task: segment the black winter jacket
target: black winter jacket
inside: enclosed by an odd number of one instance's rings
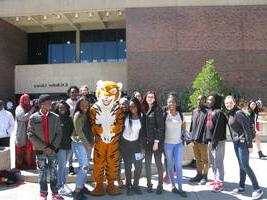
[[[227,119],[224,113],[219,109],[211,109],[208,111],[206,125],[206,130],[204,136],[204,141],[207,142],[211,142],[213,147],[216,148],[217,145],[219,141],[227,140],[226,139],[226,133]]]
[[[205,143],[204,139],[203,141],[203,136],[205,132],[207,116],[208,111],[206,107],[202,107],[204,108],[197,108],[192,111],[192,116],[191,120],[190,131],[192,138],[192,140],[198,143]]]
[[[238,143],[239,142],[243,139],[247,142],[248,146],[248,148],[252,148],[253,147],[252,142],[252,130],[250,124],[249,118],[247,117],[243,111],[238,108],[235,108],[229,112],[228,117],[228,122],[232,139],[234,143]]]
[[[159,143],[162,145],[164,142],[165,136],[164,129],[164,125],[162,109],[161,108],[157,106],[153,106],[152,108],[147,111],[146,116],[146,143],[154,143],[154,140],[159,140]]]
[[[62,130],[62,139],[60,144],[59,149],[64,149],[68,150],[71,149],[71,136],[74,129],[73,122],[71,117],[65,115],[63,116],[60,115],[60,118]]]

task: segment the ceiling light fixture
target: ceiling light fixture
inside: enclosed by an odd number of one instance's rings
[[[75,13],[75,18],[79,18],[79,17],[78,13]]]
[[[57,19],[60,19],[61,17],[62,16],[58,14],[57,17]]]
[[[29,15],[27,19],[29,21],[32,19]]]
[[[47,16],[45,14],[43,17],[44,20],[47,20]]]
[[[122,11],[120,9],[118,12],[118,16],[122,16]]]
[[[110,12],[107,11],[106,13],[106,17],[109,17],[110,16]]]
[[[17,17],[14,19],[18,22],[20,19],[21,18]]]
[[[89,12],[89,17],[93,17],[93,12]]]

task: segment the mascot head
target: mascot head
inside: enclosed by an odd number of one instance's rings
[[[119,100],[121,94],[122,86],[123,86],[121,82],[117,83],[112,81],[105,81],[99,80],[97,83],[96,94],[98,101],[101,105],[105,107],[109,107],[113,106],[115,102]]]

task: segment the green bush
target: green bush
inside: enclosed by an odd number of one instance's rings
[[[196,107],[197,107],[197,97],[200,95],[205,95],[207,96],[212,93],[223,94],[223,79],[219,74],[216,69],[214,65],[214,60],[212,59],[208,59],[210,60],[207,60],[200,73],[198,74],[193,82],[192,89],[193,87],[193,93],[190,97],[190,101],[189,106],[192,109]]]

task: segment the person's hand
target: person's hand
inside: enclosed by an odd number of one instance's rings
[[[154,142],[153,149],[153,151],[157,151],[158,149],[158,142]]]
[[[145,149],[141,149],[141,153],[143,156],[144,158],[145,154]]]
[[[253,152],[253,148],[248,148],[249,153],[252,154]]]
[[[182,129],[185,129],[186,127],[186,122],[183,122],[181,126]]]

